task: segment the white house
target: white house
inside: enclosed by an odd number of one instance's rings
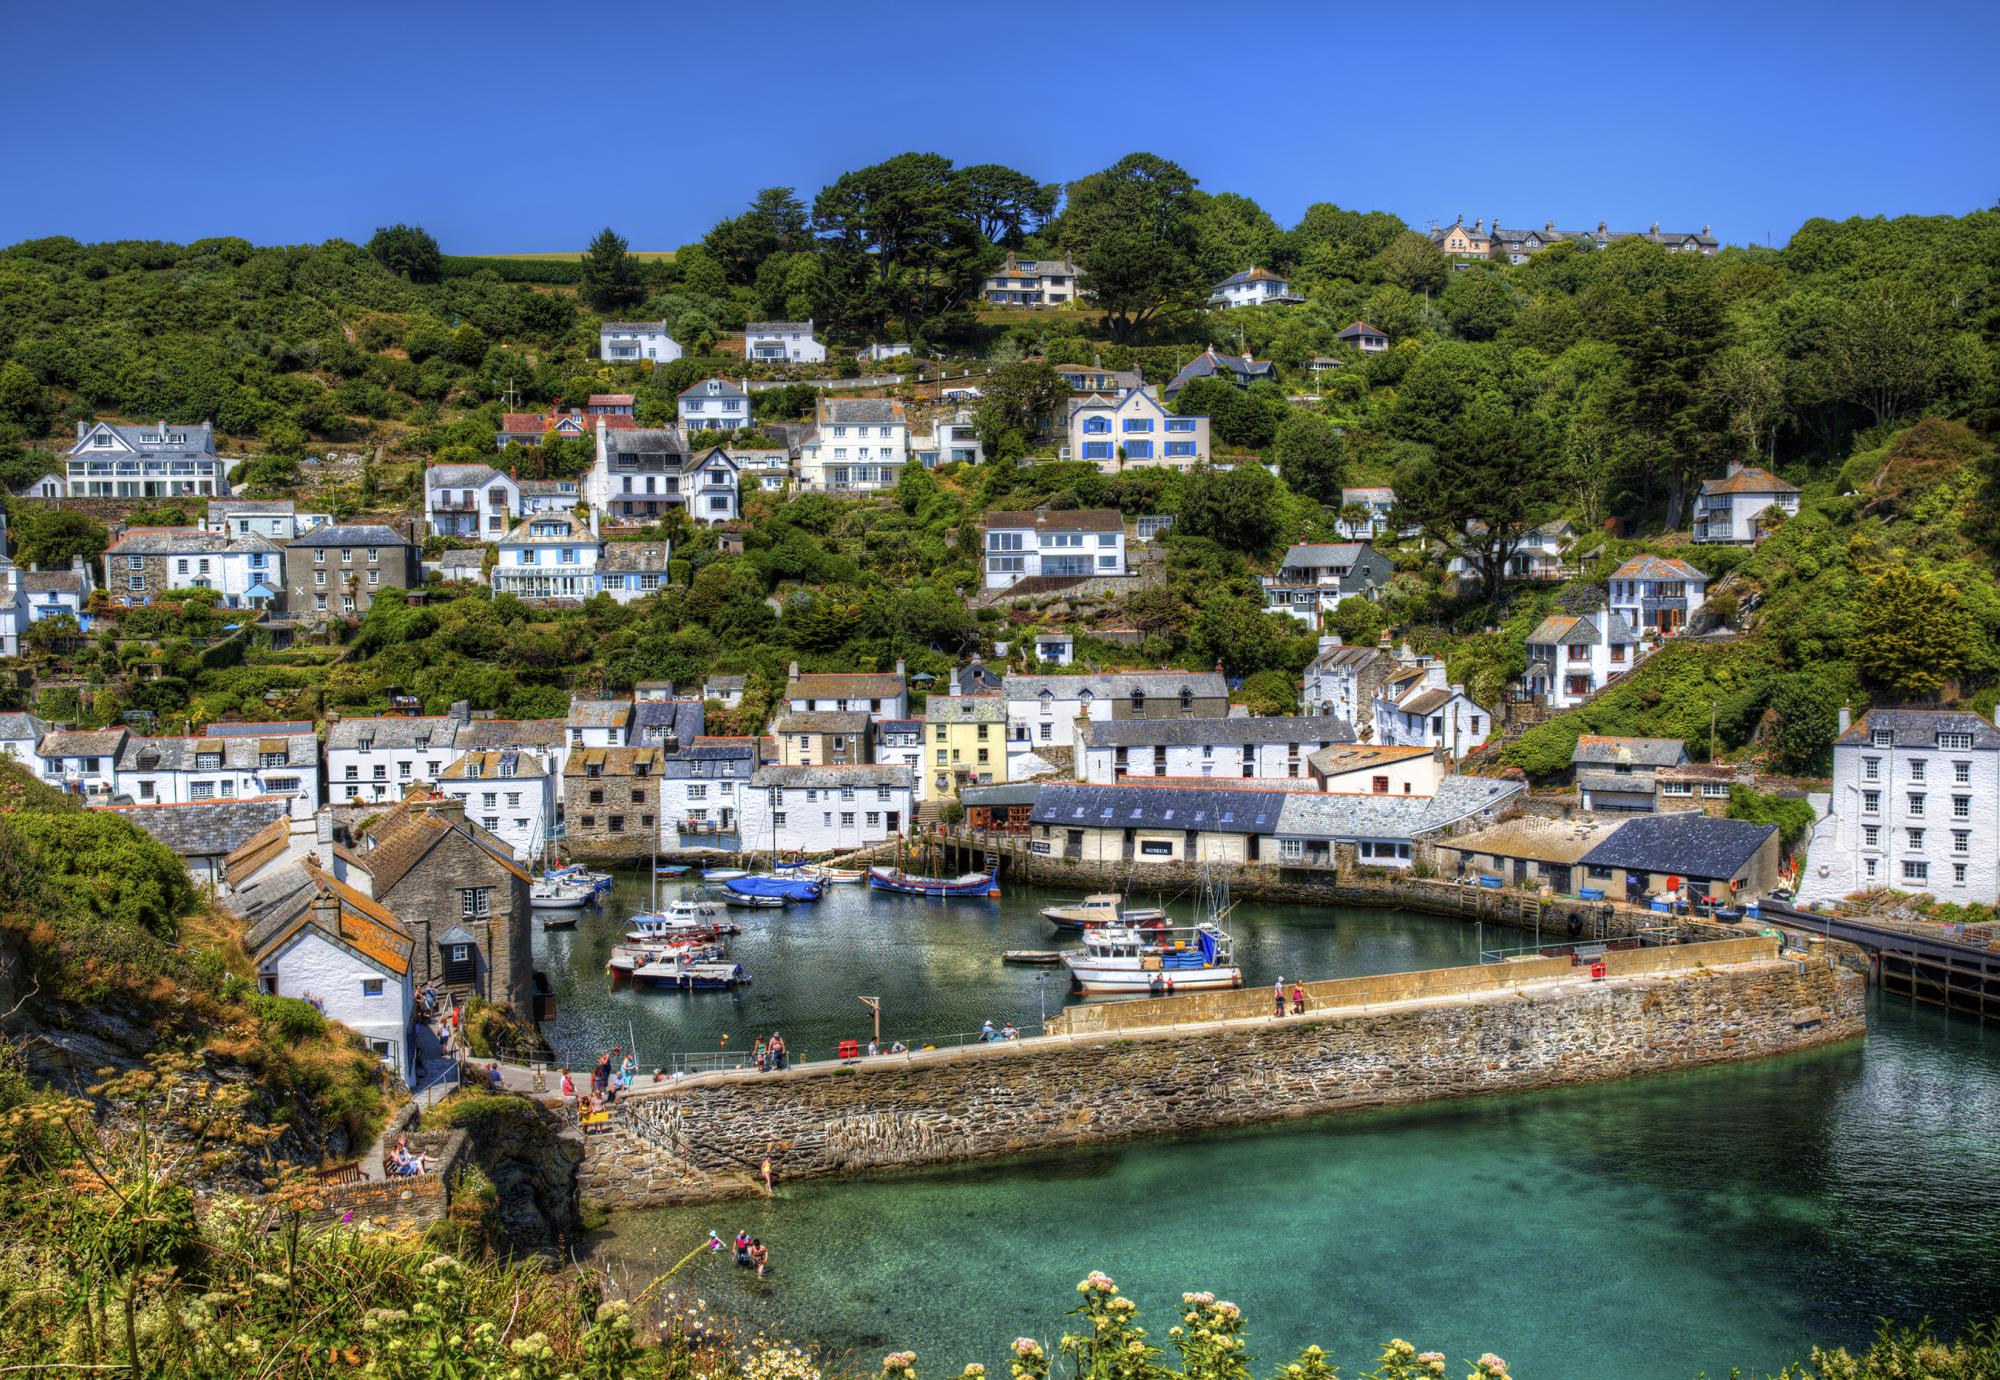
[[[1551,709],[1573,709],[1633,666],[1644,655],[1637,632],[1622,615],[1601,609],[1586,615],[1556,614],[1545,618],[1527,638],[1528,666],[1520,681],[1528,695],[1544,699]]]
[[[1505,579],[1557,580],[1563,578],[1563,548],[1575,537],[1574,525],[1565,519],[1557,519],[1520,532],[1506,547],[1503,566]],[[1462,583],[1476,582],[1479,578],[1472,564],[1462,556],[1456,556],[1447,564],[1447,571]],[[1485,525],[1475,520],[1466,524],[1467,531],[1476,535],[1485,533]]]
[[[1433,794],[1446,774],[1443,757],[1431,748],[1415,746],[1388,746],[1370,743],[1334,743],[1311,754],[1308,761],[1310,775],[1327,794],[1422,796]]]
[[[263,994],[307,1000],[329,1018],[356,1032],[387,1068],[414,1087],[416,1050],[410,1037],[414,999],[410,960],[413,943],[409,930],[391,910],[313,866],[302,862],[292,873],[265,883],[259,890],[279,893],[251,926],[245,937]]]
[[[1217,721],[1228,714],[1228,683],[1219,672],[1139,671],[1096,674],[1030,676],[1009,674],[1002,681],[1008,716],[1008,750],[1011,757],[1047,747],[1067,748],[1073,744],[1076,721],[1080,718],[1098,722],[1119,718],[1194,718]]]
[[[68,497],[164,498],[226,496],[229,492],[227,476],[230,462],[217,455],[211,421],[189,426],[162,421],[149,427],[78,421],[76,441],[66,456]]]
[[[1814,827],[1797,891],[1799,903],[1809,905],[1881,887],[1928,894],[1944,902],[1990,906],[2000,902],[2000,729],[1979,714],[1951,710],[1871,709],[1852,725],[1844,708],[1835,744],[1831,809]]]
[[[1153,388],[1143,387],[1112,398],[1094,394],[1071,402],[1067,415],[1067,457],[1093,462],[1101,472],[1115,474],[1132,467],[1159,466],[1187,470],[1210,460],[1210,427],[1207,415],[1179,416],[1170,411]]]
[[[42,739],[49,731],[48,724],[30,712],[0,712],[0,756],[10,757],[23,764],[33,773],[38,774],[37,749]]]
[[[1800,490],[1762,469],[1731,462],[1723,478],[1704,481],[1695,500],[1693,518],[1693,540],[1698,543],[1751,544],[1758,539],[1763,524],[1768,523],[1767,510],[1787,516],[1797,514]]]
[[[1334,744],[1353,742],[1354,731],[1349,723],[1326,716],[1291,716],[1087,721],[1076,725],[1077,779],[1106,785],[1129,778],[1299,779],[1309,776],[1311,755]]]
[[[1042,664],[1061,667],[1073,664],[1075,657],[1075,637],[1068,632],[1041,632],[1033,635],[1031,640],[1036,660]]]
[[[519,495],[518,516],[528,517],[547,512],[565,512],[576,508],[581,501],[582,486],[576,478],[548,480],[515,480]]]
[[[763,817],[766,832],[762,836],[745,834],[742,824],[742,811],[757,762],[754,739],[700,738],[669,754],[662,765],[660,787],[661,848],[670,851],[705,848],[734,850],[740,847],[754,850],[772,848],[768,812]]]
[[[911,442],[918,463],[929,470],[944,464],[960,463],[975,464],[983,462],[983,449],[969,409],[960,409],[934,416],[930,422],[930,431],[914,433]]]
[[[1335,526],[1340,535],[1349,540],[1371,540],[1392,530],[1390,518],[1395,505],[1395,492],[1393,487],[1342,487],[1339,511],[1336,516]],[[1352,520],[1347,515],[1351,510],[1360,510]]]
[[[98,730],[57,730],[45,734],[36,747],[41,779],[62,790],[83,795],[109,797],[115,790],[117,764],[129,734],[123,727]]]
[[[851,851],[889,841],[909,829],[914,813],[914,786],[907,766],[865,764],[763,767],[755,770],[743,799],[741,826],[745,846],[812,855]]]
[[[508,530],[522,510],[522,495],[518,481],[486,464],[433,465],[424,470],[425,518],[429,531],[435,535],[493,541]]]
[[[1025,578],[1048,577],[1075,578],[1100,576],[1121,577],[1130,573],[1126,563],[1126,539],[1122,514],[1116,509],[1055,510],[1040,509],[1030,512],[990,512],[985,519],[986,574],[984,583],[987,589],[1006,589]]]
[[[448,765],[460,755],[459,741],[468,721],[461,711],[445,716],[389,716],[333,719],[326,727],[325,752],[328,803],[337,804],[350,801],[398,801],[412,785],[437,782]]]
[[[706,677],[703,686],[703,697],[705,701],[714,701],[720,704],[724,710],[733,710],[741,706],[746,684],[746,677],[739,674],[726,674],[712,673]]]
[[[497,558],[489,577],[494,595],[507,594],[530,600],[586,600],[598,592],[598,568],[601,546],[595,527],[595,514],[587,522],[569,514],[543,514],[518,524],[497,542]]]
[[[596,420],[596,456],[586,480],[585,501],[608,521],[645,524],[686,503],[681,482],[688,451],[684,434],[677,428],[617,428],[606,425],[612,419],[600,416]]]
[[[857,358],[877,362],[893,358],[912,355],[913,347],[906,343],[872,343],[857,352]]]
[[[1286,614],[1315,627],[1322,613],[1335,609],[1343,599],[1353,596],[1377,601],[1394,573],[1390,561],[1366,542],[1302,543],[1288,548],[1277,576],[1260,578],[1268,610]]]
[[[298,514],[294,500],[215,499],[208,502],[201,526],[203,530],[240,536],[259,535],[276,542],[288,541],[313,528],[331,522],[331,513]]]
[[[1284,277],[1260,267],[1253,267],[1234,274],[1215,285],[1208,298],[1210,308],[1234,308],[1269,304],[1294,305],[1305,301],[1304,293],[1295,291]]]
[[[893,488],[900,478],[909,450],[908,420],[903,403],[888,399],[822,399],[816,403],[814,426],[800,445],[799,480],[802,489],[866,491]]]
[[[566,721],[570,749],[581,749],[638,746],[632,737],[632,726],[636,705],[630,700],[572,697]]]
[[[740,469],[731,452],[718,445],[694,461],[684,475],[684,494],[689,515],[698,522],[711,525],[736,520],[740,515],[742,477]]]
[[[42,571],[33,563],[25,570],[12,571],[12,582],[18,592],[15,606],[21,631],[44,619],[65,615],[75,618],[82,632],[91,632],[93,620],[88,610],[89,596],[94,586],[93,575],[81,556],[75,556],[68,570]]]
[[[745,358],[751,361],[769,363],[823,363],[827,357],[826,345],[814,336],[814,322],[809,319],[804,322],[752,322],[745,327]]]
[[[606,541],[601,548],[597,565],[598,590],[620,604],[628,604],[657,594],[670,585],[669,565],[671,557],[670,543],[664,539],[652,541]]]
[[[1618,566],[1610,578],[1609,608],[1639,631],[1665,637],[1679,632],[1704,605],[1707,577],[1703,572],[1683,560],[1644,554]]]
[[[540,856],[557,817],[557,778],[547,762],[536,754],[516,751],[481,751],[465,753],[445,769],[437,783],[442,794],[465,803],[465,818],[482,826],[512,849],[516,861],[531,862]]]
[[[194,737],[126,737],[116,760],[114,791],[141,805],[177,804],[260,797],[285,798],[292,819],[310,820],[320,805],[318,740],[308,724],[215,726],[222,731]]]
[[[908,705],[904,660],[898,658],[891,673],[801,673],[796,662],[790,663],[785,694],[786,708],[793,713],[828,712],[862,712],[877,720],[906,718]]]
[[[1345,646],[1337,636],[1321,637],[1319,655],[1306,667],[1301,702],[1301,712],[1310,715],[1328,715],[1354,725],[1359,730],[1372,733],[1374,696],[1386,680],[1390,666],[1390,654],[1375,646]]]
[[[107,549],[104,556],[106,588],[133,602],[143,602],[169,589],[214,589],[222,596],[218,602],[226,608],[264,608],[283,602],[285,549],[269,539],[255,534],[240,536],[191,528],[131,528]]]
[[[683,434],[690,437],[701,431],[733,431],[751,426],[752,410],[749,396],[745,389],[725,379],[713,377],[693,385],[678,395],[677,412]]]
[[[1461,685],[1448,684],[1443,664],[1430,657],[1418,664],[1392,673],[1373,701],[1374,743],[1382,746],[1442,749],[1446,756],[1456,758],[1481,745],[1495,725],[1491,712],[1469,699]]]
[[[600,324],[600,356],[603,360],[634,362],[646,359],[656,364],[672,362],[683,357],[682,347],[669,335],[666,321],[653,322],[628,322],[606,321]]]
[[[1358,320],[1337,334],[1336,339],[1350,344],[1366,353],[1383,352],[1389,348],[1389,338],[1386,333],[1363,321]]]
[[[931,798],[924,761],[926,724],[922,719],[907,720],[883,720],[875,723],[871,759],[875,764],[907,767],[911,773],[915,801],[919,803]]]
[[[999,268],[982,283],[981,295],[987,302],[998,305],[1040,306],[1062,306],[1078,299],[1081,294],[1077,267],[1065,258],[1039,259],[1009,253]]]

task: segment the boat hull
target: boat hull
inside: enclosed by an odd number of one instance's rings
[[[873,867],[868,870],[867,881],[871,888],[893,893],[931,898],[979,898],[996,897],[1000,894],[997,879],[987,875],[970,876],[953,879],[923,877],[902,873],[889,868]]]
[[[1230,965],[1204,968],[1152,969],[1117,968],[1066,957],[1064,961],[1070,971],[1073,983],[1082,992],[1094,994],[1125,993],[1149,993],[1155,990],[1153,983],[1171,981],[1175,994],[1195,990],[1242,987],[1243,983],[1241,970]]]
[[[741,878],[749,875],[748,869],[726,868],[704,868],[701,874],[704,880],[713,881],[726,881]]]
[[[592,898],[592,893],[535,897],[531,896],[530,909],[552,911],[574,911],[587,906]]]

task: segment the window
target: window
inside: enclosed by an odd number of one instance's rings
[[[1907,795],[1908,803],[1908,814],[1919,817],[1924,814],[1924,806],[1925,796],[1921,793],[1912,792]]]
[[[1970,830],[1952,830],[1952,837],[1953,842],[1952,849],[1953,853],[1969,853]]]
[[[1914,758],[1909,760],[1909,779],[1913,782],[1923,782],[1925,778],[1925,760],[1920,758]]]
[[[1299,861],[1303,855],[1303,841],[1298,839],[1282,839],[1280,843],[1280,859],[1286,861]]]
[[[1953,765],[1954,771],[1954,783],[1959,784],[1970,784],[1971,763],[1967,761],[1955,761]]]
[[[841,827],[846,828],[853,828],[855,817],[855,813],[850,811],[843,811],[841,814]]]
[[[490,888],[484,887],[460,888],[461,906],[461,916],[465,918],[482,918],[490,915]]]
[[[1862,837],[1863,846],[1872,849],[1880,846],[1880,825],[1864,825],[1862,829]]]
[[[868,811],[865,817],[867,827],[871,829],[878,828],[880,823],[880,816],[879,812],[873,811]]]
[[[1862,791],[1862,812],[1870,814],[1880,813],[1880,791]]]
[[[623,815],[613,815],[608,818],[608,831],[614,833],[623,833],[625,820]]]
[[[1892,731],[1884,729],[1876,729],[1871,732],[1871,745],[1878,747],[1886,748],[1894,746],[1894,736]]]
[[[1150,433],[1154,430],[1152,418],[1124,418],[1122,428],[1124,432],[1130,434],[1138,433],[1139,434]]]
[[[1905,830],[1906,836],[1906,846],[1913,851],[1923,848],[1924,830],[1920,828],[1908,828]]]
[[[326,572],[323,570],[314,571],[314,583],[318,586],[324,586],[326,583]]]
[[[1936,737],[1936,744],[1942,750],[1967,750],[1973,746],[1973,735],[1968,732],[1939,732]]]
[[[1869,781],[1879,780],[1881,759],[1870,757],[1863,759],[1863,779]]]
[[[1953,803],[1953,818],[1964,819],[1970,818],[1971,797],[1966,795],[1954,795],[1952,799]]]
[[[785,827],[787,820],[787,816],[785,812],[781,811],[777,811],[772,814],[772,819],[774,828],[781,828]]]
[[[1902,863],[1901,872],[1903,880],[1911,882],[1928,882],[1928,863],[1923,861],[1906,860]]]
[[[341,560],[342,564],[352,564],[353,551],[349,548],[343,548],[341,551]]]
[[[383,979],[377,978],[363,978],[361,984],[363,998],[378,998],[384,995],[385,989],[385,983]]]
[[[1877,876],[1877,860],[1871,857],[1864,860],[1864,868],[1866,878],[1872,880]]]

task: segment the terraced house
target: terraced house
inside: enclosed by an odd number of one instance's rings
[[[577,857],[612,860],[646,858],[658,844],[661,788],[667,754],[658,747],[592,747],[572,751],[563,778],[565,841]]]
[[[605,425],[611,419],[599,417],[596,433],[596,458],[586,479],[585,499],[608,522],[648,523],[685,504],[681,483],[689,452],[682,431],[673,427],[618,429]]]
[[[378,525],[329,525],[313,529],[285,544],[284,572],[287,608],[293,615],[311,618],[358,618],[366,614],[376,595],[386,589],[405,589],[421,583],[420,547],[393,529]]]
[[[320,803],[318,740],[310,724],[275,724],[259,735],[232,733],[222,736],[126,738],[117,757],[115,787],[118,793],[140,804],[176,804],[259,797],[281,797],[294,820],[312,819]]]
[[[130,605],[146,604],[167,590],[212,589],[219,593],[222,607],[260,609],[286,603],[285,548],[258,534],[240,535],[189,528],[132,528],[107,549],[103,558],[106,588],[112,597]]]
[[[1075,728],[1079,718],[1097,722],[1125,719],[1222,719],[1228,715],[1228,685],[1221,672],[1151,671],[1047,676],[1006,675],[1003,684],[1007,704],[1009,752],[1017,755],[1049,748],[1069,750],[1075,742]]]
[[[1156,466],[1187,470],[1210,461],[1210,423],[1206,415],[1180,416],[1173,414],[1150,387],[1138,388],[1113,399],[1094,394],[1069,404],[1066,457],[1091,462],[1103,473],[1116,474],[1128,468]]]
[[[1643,555],[1621,564],[1612,574],[1609,591],[1609,608],[1637,629],[1664,637],[1680,632],[1704,605],[1708,576],[1680,558]]]
[[[962,786],[999,784],[1007,781],[1007,712],[1005,700],[996,695],[968,696],[932,695],[925,704],[925,777],[930,788],[925,794],[928,799],[954,799]]]
[[[890,399],[822,399],[816,403],[814,425],[799,446],[799,482],[802,489],[824,491],[872,491],[895,487],[908,456],[909,438],[908,422],[904,404]]]
[[[1311,755],[1332,744],[1353,742],[1356,733],[1350,723],[1328,716],[1131,719],[1077,723],[1075,733],[1076,778],[1105,785],[1130,778],[1287,779],[1309,777]]]
[[[216,452],[212,423],[133,425],[78,421],[76,440],[66,456],[66,495],[81,498],[162,498],[226,496],[230,492],[227,475],[231,464]]]
[[[441,772],[436,786],[440,793],[463,804],[466,816],[509,847],[515,860],[528,864],[541,855],[556,818],[555,775],[540,756],[513,750],[467,752]]]

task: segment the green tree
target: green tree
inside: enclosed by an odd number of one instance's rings
[[[28,435],[39,435],[47,425],[48,401],[44,390],[33,372],[19,362],[11,360],[0,366],[0,422],[11,426]]]
[[[1852,661],[1865,680],[1879,691],[1901,700],[1933,697],[1956,679],[1972,655],[1978,632],[1958,588],[1944,580],[1901,563],[1887,568],[1863,587],[1856,604]]]
[[[582,256],[581,295],[591,310],[606,314],[635,304],[644,296],[637,266],[629,254],[627,241],[606,226]]]
[[[414,283],[427,284],[440,282],[442,277],[442,256],[436,240],[420,227],[399,223],[393,226],[377,228],[366,247],[384,267]]]
[[[1440,297],[1440,309],[1448,325],[1462,340],[1487,341],[1497,336],[1514,321],[1517,311],[1515,295],[1505,276],[1497,269],[1477,269],[1453,274]]]
[[[1327,616],[1326,627],[1350,646],[1374,645],[1389,622],[1387,614],[1379,603],[1359,595],[1350,595],[1343,598]]]
[[[710,255],[722,266],[730,283],[745,284],[758,280],[763,264],[773,259],[807,250],[811,244],[807,209],[789,186],[760,189],[746,213],[718,223],[702,241]]]
[[[963,329],[970,321],[969,307],[996,255],[982,236],[970,201],[949,160],[937,154],[910,152],[841,176],[815,198],[813,214],[842,322],[850,331],[885,332],[894,321],[905,339],[921,341]]]
[[[1203,467],[1189,475],[1179,502],[1176,531],[1189,536],[1204,537],[1235,550],[1256,553],[1267,551],[1279,532],[1278,481],[1260,466],[1246,466],[1228,470]]]
[[[1054,212],[1061,195],[1061,186],[1051,183],[1039,183],[1027,174],[1000,164],[982,164],[959,169],[956,174],[960,195],[985,241],[1008,248],[1019,248],[1027,236],[1037,233]]]
[[[1450,275],[1449,267],[1442,253],[1426,236],[1406,231],[1394,239],[1376,255],[1375,264],[1385,280],[1407,292],[1428,297],[1443,290]]]
[[[1481,397],[1444,434],[1430,457],[1413,459],[1396,478],[1398,520],[1416,524],[1446,552],[1462,557],[1480,580],[1490,608],[1500,607],[1506,564],[1533,528],[1550,519],[1561,487],[1557,470],[1548,463],[1549,440],[1545,421],[1533,415],[1511,411],[1498,400]]]
[[[179,920],[194,911],[198,899],[186,870],[171,851],[118,815],[95,811],[19,812],[7,816],[6,832],[0,841],[22,849],[72,909],[111,925],[136,926],[160,938],[174,938]]]
[[[1780,767],[1788,772],[1821,776],[1830,769],[1830,752],[1837,733],[1841,694],[1817,672],[1792,672],[1780,677],[1773,689],[1770,706],[1776,718],[1773,741]]]
[[[468,323],[460,328],[453,337],[453,353],[456,360],[461,366],[476,370],[483,364],[488,348],[488,343],[484,332],[474,325]]]
[[[1345,468],[1344,446],[1339,430],[1319,415],[1292,409],[1277,427],[1271,453],[1280,467],[1280,475],[1291,491],[1327,504],[1339,503]]]
[[[1864,408],[1877,426],[1906,415],[1928,399],[1945,371],[1949,338],[1939,306],[1930,296],[1893,281],[1868,283],[1841,301],[1832,312],[1825,337],[1823,359],[1832,396]]]
[[[1051,421],[1060,419],[1071,392],[1052,366],[1036,360],[998,366],[991,371],[973,411],[973,421],[988,460],[1015,460],[1026,454],[1031,443],[1046,430]]]
[[[45,569],[66,569],[75,557],[80,556],[93,566],[99,561],[109,543],[109,535],[104,525],[78,511],[36,508],[14,505],[12,531],[15,543],[14,559],[18,565],[38,564]]]
[[[1196,239],[1195,179],[1172,162],[1147,153],[1133,153],[1107,169],[1069,184],[1067,208],[1060,221],[1059,240],[1072,253],[1093,295],[1093,304],[1103,311],[1114,341],[1128,342],[1164,310],[1191,305],[1204,285],[1194,254]]]

